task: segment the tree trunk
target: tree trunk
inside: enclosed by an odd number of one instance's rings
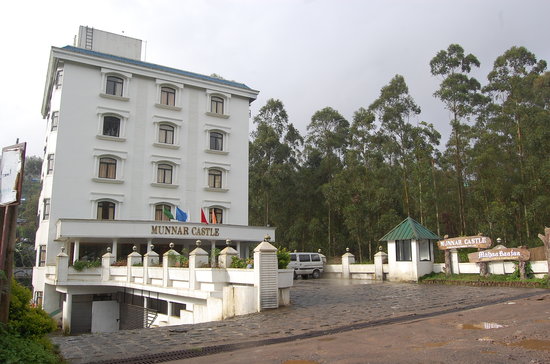
[[[518,266],[520,276],[520,280],[525,280],[526,278],[526,261],[519,261]]]
[[[0,323],[7,323],[9,314],[9,305],[11,293],[11,284],[14,270],[13,259],[15,247],[16,233],[16,225],[18,205],[9,205],[0,210],[3,214],[2,227],[2,231],[0,231],[1,247],[5,249],[5,253],[2,257],[4,260],[3,265],[5,277],[0,277]]]
[[[546,227],[545,228],[545,232],[544,230],[545,235],[539,234],[538,235],[539,238],[543,241],[545,249],[545,252],[547,260],[548,271],[549,277],[550,275],[550,228]]]
[[[443,252],[445,252],[445,272],[446,276],[450,276],[452,274],[451,261],[451,255],[450,250],[447,249]]]
[[[438,196],[436,183],[435,174],[435,161],[436,160],[432,159],[432,175],[433,185],[434,195],[435,207],[436,219],[437,235],[441,237],[440,230],[439,216],[438,201]]]
[[[479,262],[478,265],[480,269],[480,276],[484,277],[488,276],[488,269],[487,262]],[[482,251],[483,249],[478,248],[478,251]]]

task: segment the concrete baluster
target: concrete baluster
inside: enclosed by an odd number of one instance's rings
[[[346,278],[347,279],[351,278],[350,267],[351,264],[355,263],[355,259],[354,255],[349,252],[349,248],[346,248],[346,252],[342,257],[342,278]]]
[[[66,248],[61,248],[61,252],[56,256],[56,271],[55,284],[59,284],[59,282],[66,282],[68,278],[68,272],[69,256],[64,252]]]
[[[380,281],[384,280],[384,278],[383,265],[387,263],[388,261],[388,254],[382,251],[382,247],[379,247],[380,251],[374,255],[375,273],[375,279]]]
[[[227,268],[231,267],[232,262],[233,258],[238,256],[238,252],[230,246],[231,241],[230,240],[226,240],[226,244],[227,246],[221,252],[218,258],[218,266],[221,268]]]
[[[169,279],[169,275],[168,268],[171,267],[175,266],[176,263],[179,259],[180,254],[172,248],[174,248],[174,243],[170,243],[169,245],[170,249],[165,253],[163,255],[163,287],[170,287],[171,285],[171,280]]]
[[[148,251],[144,256],[144,262],[143,260],[144,267],[143,280],[144,284],[150,284],[149,279],[149,269],[151,266],[158,265],[159,263],[159,255],[152,249],[154,249],[154,245],[150,244],[149,246],[148,244]]]
[[[198,240],[196,242],[196,247],[189,255],[189,289],[200,289],[200,282],[197,281],[196,276],[196,268],[200,268],[208,264],[209,257],[208,253],[200,247],[202,241]]]
[[[277,308],[279,305],[278,282],[278,270],[277,249],[273,245],[269,243],[270,236],[266,235],[263,242],[260,243],[254,250],[254,286],[256,290],[257,310],[260,311],[264,309]]]
[[[110,270],[111,266],[115,261],[115,256],[111,253],[111,249],[109,246],[107,249],[107,253],[105,253],[102,257],[102,262],[101,277],[102,281],[106,281],[110,280]]]
[[[127,282],[131,282],[133,281],[132,272],[132,267],[136,264],[141,264],[142,262],[142,256],[137,252],[137,248],[134,244],[133,248],[133,252],[128,255],[127,260]]]

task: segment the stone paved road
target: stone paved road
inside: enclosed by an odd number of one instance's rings
[[[370,281],[326,279],[297,281],[291,291],[291,306],[269,311],[233,318],[223,321],[192,325],[183,325],[151,329],[129,330],[103,334],[88,334],[77,336],[53,336],[54,343],[58,344],[63,355],[71,364],[91,363],[107,360],[124,359],[143,355],[229,344],[242,343],[277,338],[283,338],[358,325],[370,322],[407,316],[434,313],[476,305],[485,305],[501,300],[513,299],[520,295],[542,293],[547,291],[542,290],[489,287],[475,287],[424,285],[397,283],[370,283]]]

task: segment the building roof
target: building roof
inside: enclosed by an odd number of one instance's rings
[[[102,58],[109,59],[121,62],[135,65],[161,71],[173,73],[180,75],[199,79],[217,83],[248,90],[253,90],[245,84],[219,78],[195,73],[159,65],[142,61],[109,54],[99,52],[72,46],[64,46],[62,49],[78,53],[85,54]]]
[[[410,217],[408,217],[395,227],[383,237],[378,241],[390,241],[411,239],[420,240],[424,239],[435,240],[441,239],[435,234],[425,227]]]

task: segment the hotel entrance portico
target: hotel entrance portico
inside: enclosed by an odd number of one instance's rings
[[[47,256],[53,256],[60,251],[63,246],[69,254],[71,262],[81,259],[89,260],[98,259],[110,248],[116,259],[125,258],[132,250],[133,246],[137,246],[137,252],[144,254],[151,250],[151,245],[154,245],[154,249],[161,257],[164,252],[169,250],[169,244],[174,242],[174,250],[180,252],[184,249],[190,251],[194,249],[197,240],[201,240],[202,248],[211,252],[216,248],[221,249],[225,248],[227,240],[237,251],[240,258],[249,258],[250,250],[263,240],[264,236],[269,235],[275,241],[275,227],[256,227],[233,225],[188,223],[156,221],[117,220],[59,219],[56,226],[56,235],[57,251],[53,251]]]

